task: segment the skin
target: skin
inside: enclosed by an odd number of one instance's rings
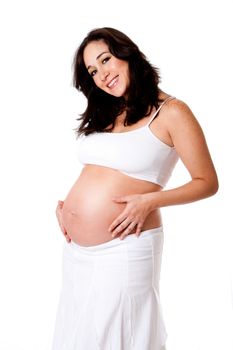
[[[218,189],[218,179],[202,129],[189,107],[182,100],[174,99],[165,104],[158,115],[150,125],[151,131],[162,141],[170,146],[174,146],[179,156],[190,175],[191,180],[183,185],[173,189],[161,191],[160,187],[154,184],[149,187],[148,182],[127,177],[121,179],[120,174],[112,173],[110,169],[90,165],[86,167],[84,179],[94,170],[95,174],[101,173],[98,185],[104,184],[107,179],[112,176],[111,184],[119,177],[118,194],[113,194],[117,191],[115,187],[109,190],[113,205],[118,205],[115,216],[106,229],[110,235],[101,237],[102,241],[106,241],[118,236],[122,239],[129,234],[134,233],[139,236],[141,231],[147,229],[161,225],[159,208],[167,206],[189,203],[214,195]],[[104,41],[95,41],[88,44],[84,51],[84,61],[89,73],[98,87],[108,93],[118,97],[123,96],[127,97],[127,89],[129,85],[128,63],[118,59],[109,53],[108,47]],[[60,227],[68,242],[76,239],[69,234],[64,222],[64,202],[59,201],[56,209],[56,213]],[[113,132],[122,132],[132,130],[145,125],[150,116],[143,119],[131,126],[123,127],[124,113],[117,120]],[[71,191],[71,196],[80,186],[79,179]],[[165,98],[169,95],[161,91],[160,97]],[[90,241],[84,244],[93,244],[90,236]],[[140,191],[135,191],[135,188],[140,188]],[[121,187],[123,194],[119,191]],[[97,240],[95,244],[101,243]],[[123,184],[126,184],[125,190]],[[110,211],[110,202],[108,206]]]
[[[84,51],[84,55],[83,56],[85,64],[89,73],[92,77],[96,85],[107,93],[112,95],[116,97],[124,96],[126,94],[127,88],[129,85],[129,77],[128,62],[118,59],[112,55],[109,51],[108,47],[105,42],[101,41],[95,41],[88,44]]]
[[[174,145],[179,156],[191,176],[191,181],[183,185],[173,189],[150,193],[137,197],[131,196],[127,196],[123,198],[119,198],[119,202],[126,201],[128,204],[124,211],[110,226],[110,230],[116,232],[117,224],[123,221],[121,229],[124,230],[129,217],[137,222],[142,222],[145,216],[141,215],[143,206],[142,197],[147,206],[148,210],[173,205],[190,203],[214,195],[218,189],[218,181],[216,172],[209,152],[203,132],[198,122],[189,107],[183,102],[176,99],[171,101],[163,107],[156,121],[152,127],[152,130],[157,130],[154,125],[157,125],[163,135],[164,139],[170,145]]]

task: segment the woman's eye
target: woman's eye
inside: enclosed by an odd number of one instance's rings
[[[107,57],[102,60],[102,64],[105,64],[110,58],[111,57]]]
[[[96,74],[96,70],[95,70],[90,73],[90,74],[92,77]]]

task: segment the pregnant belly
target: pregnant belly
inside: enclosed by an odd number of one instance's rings
[[[92,165],[86,165],[83,169],[78,179],[73,186],[65,199],[62,214],[62,220],[65,228],[72,241],[84,246],[94,245],[106,242],[112,239],[111,233],[107,229],[117,216],[124,210],[125,203],[116,203],[112,201],[113,196],[117,195],[121,196],[126,195],[151,192],[160,190],[160,186],[144,181],[135,179],[120,173],[116,170],[100,166]],[[142,230],[153,228],[161,225],[160,211],[156,210],[149,214],[143,226]],[[134,229],[131,233],[135,233]]]

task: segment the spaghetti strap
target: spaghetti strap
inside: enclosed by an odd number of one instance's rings
[[[169,97],[165,99],[161,105],[160,105],[151,118],[147,124],[148,127],[150,124],[157,115],[162,107],[166,102],[175,98],[174,96],[169,96]]]

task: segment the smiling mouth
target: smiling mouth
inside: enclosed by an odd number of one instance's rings
[[[111,80],[107,85],[108,88],[111,89],[115,87],[118,81],[119,76],[117,76]]]

